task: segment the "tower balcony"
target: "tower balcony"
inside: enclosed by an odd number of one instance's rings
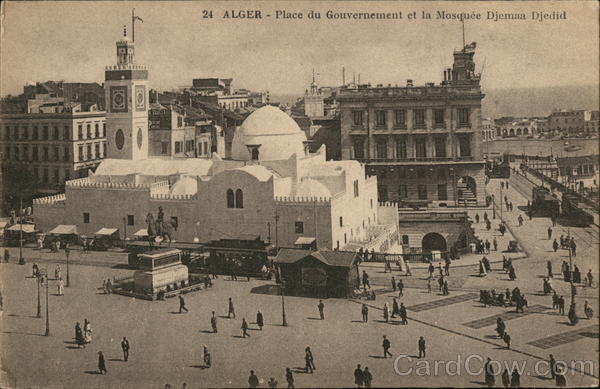
[[[144,65],[108,65],[104,67],[106,71],[110,71],[129,70],[147,70],[147,67]]]

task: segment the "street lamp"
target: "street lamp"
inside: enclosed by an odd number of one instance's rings
[[[68,247],[65,248],[66,262],[66,287],[68,287],[70,286],[69,267],[69,257],[70,251]]]
[[[280,286],[281,290],[282,306],[282,326],[287,326],[286,315],[285,309],[284,292],[284,286],[285,284],[283,279],[280,274],[281,283]]]
[[[49,336],[50,334],[49,312],[49,281],[47,271],[46,272],[46,321],[46,327],[45,336]]]
[[[37,292],[37,311],[36,318],[41,318],[41,310],[40,291],[40,284],[42,281],[42,279],[39,274],[37,276],[36,274]]]
[[[493,215],[493,219],[496,219],[495,202],[495,196],[496,195],[492,194],[492,205]]]
[[[24,265],[25,263],[23,256],[22,250],[23,248],[23,208],[22,197],[20,200],[19,221],[20,230],[19,243],[19,259],[18,264],[20,265]]]

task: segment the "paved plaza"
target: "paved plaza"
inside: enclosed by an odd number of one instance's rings
[[[58,260],[65,272],[64,255],[27,251],[28,264],[24,266],[15,265],[16,250],[12,249],[13,261],[0,264],[0,273],[3,309],[0,325],[1,387],[89,388],[163,388],[168,383],[178,389],[185,382],[188,388],[213,387],[247,387],[248,371],[255,370],[263,388],[271,376],[286,388],[285,367],[293,369],[296,387],[354,387],[353,371],[357,364],[370,367],[375,387],[421,386],[426,387],[483,386],[482,361],[488,357],[501,363],[526,363],[521,382],[523,386],[554,387],[543,362],[552,354],[571,368],[567,374],[568,386],[592,386],[598,384],[598,318],[583,319],[583,301],[587,300],[598,315],[598,289],[578,287],[576,299],[580,321],[576,326],[570,326],[567,317],[552,309],[551,297],[541,294],[547,259],[552,260],[556,272],[568,255],[567,251],[552,252],[546,234],[549,219],[535,218],[518,228],[515,212],[504,217],[528,255],[514,261],[518,279],[511,282],[496,261],[487,277],[478,277],[476,264],[460,266],[457,260],[451,269],[450,296],[442,296],[435,283],[430,294],[426,289],[427,269],[417,267],[409,277],[395,270],[392,275],[405,282],[404,296],[398,298],[408,309],[408,325],[402,325],[398,316],[385,323],[382,313],[383,306],[398,295],[389,288],[391,275],[376,267],[366,267],[378,292],[375,301],[334,299],[325,299],[325,321],[318,320],[317,299],[285,296],[288,327],[282,326],[282,301],[273,282],[257,280],[232,281],[222,276],[215,280],[212,288],[184,295],[189,313],[178,314],[178,299],[150,302],[101,292],[102,279],[130,276],[132,271],[116,264],[126,261],[121,253],[74,254],[70,272],[71,285],[62,297],[56,295],[56,281],[52,280],[49,292],[50,336],[45,336],[45,292],[42,288],[42,318],[36,318],[37,290],[35,279],[31,278],[31,265],[33,260],[52,274]],[[525,293],[530,305],[523,313],[516,313],[514,307],[485,307],[479,301],[479,289],[505,290],[516,286]],[[592,268],[597,280],[597,245],[580,243],[581,250],[575,261],[582,271]],[[89,319],[93,330],[93,341],[83,350],[74,345],[74,324]],[[512,339],[510,350],[496,335],[494,323],[502,316]],[[304,348],[311,346],[317,370],[311,374],[304,373]],[[569,285],[557,274],[553,283],[558,292],[569,299]],[[96,374],[98,350],[106,356],[108,374]],[[123,362],[120,341],[126,335],[131,345],[129,361]],[[427,340],[427,356],[419,361],[417,343],[421,335]],[[383,359],[382,335],[390,338],[392,358]],[[202,360],[203,345],[208,346],[214,363],[207,369]],[[509,189],[508,194],[517,207],[527,202],[519,192]],[[236,318],[227,319],[227,297],[235,302]],[[265,325],[261,332],[254,323],[258,309],[265,315]],[[211,333],[210,319],[213,309],[218,317],[218,334]],[[250,325],[249,338],[242,338],[241,321],[245,317]],[[361,303],[369,305],[369,322],[362,323]],[[497,189],[498,182],[494,180],[487,186],[491,192]],[[485,230],[483,222],[474,225],[476,233]],[[593,361],[593,367],[586,365],[584,361]]]

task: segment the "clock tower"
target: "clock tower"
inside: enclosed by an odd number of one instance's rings
[[[139,160],[148,158],[148,72],[145,66],[135,64],[135,49],[134,42],[129,39],[124,28],[124,36],[116,44],[117,64],[105,67],[105,88],[107,139],[108,149],[106,158],[113,159],[122,159]]]

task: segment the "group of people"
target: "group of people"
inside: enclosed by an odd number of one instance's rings
[[[110,279],[106,279],[108,280],[103,280],[102,289],[104,294],[111,294],[112,292],[112,283]]]
[[[490,254],[492,246],[493,244],[493,251],[497,251],[498,247],[498,243],[495,237],[494,237],[492,242],[491,242],[487,239],[484,241],[480,239],[476,239],[478,240],[472,244],[474,244],[474,253],[477,254]]]
[[[407,317],[407,312],[406,308],[403,303],[398,304],[397,300],[394,296],[392,305],[391,316],[390,313],[390,309],[387,302],[384,303],[383,312],[383,317],[385,322],[388,323],[390,319],[395,317],[397,314],[401,319],[401,324],[408,324]],[[361,312],[363,317],[363,321],[366,322],[368,319],[368,307],[364,303]]]
[[[524,307],[528,304],[524,294],[520,290],[517,286],[511,291],[507,287],[505,292],[501,292],[497,293],[494,289],[488,290],[480,290],[480,297],[479,301],[484,304],[484,307],[491,306],[499,306],[503,307],[508,306],[513,306],[513,305],[517,307],[517,312],[523,312]]]
[[[90,321],[86,318],[84,321],[83,329],[78,321],[76,324],[75,329],[75,341],[78,347],[79,348],[84,347],[88,344],[92,342],[92,330]]]
[[[498,316],[496,326],[496,331],[498,335],[498,337],[504,341],[506,345],[506,346],[509,350],[510,348],[511,337],[506,330],[506,325],[502,318]]]

